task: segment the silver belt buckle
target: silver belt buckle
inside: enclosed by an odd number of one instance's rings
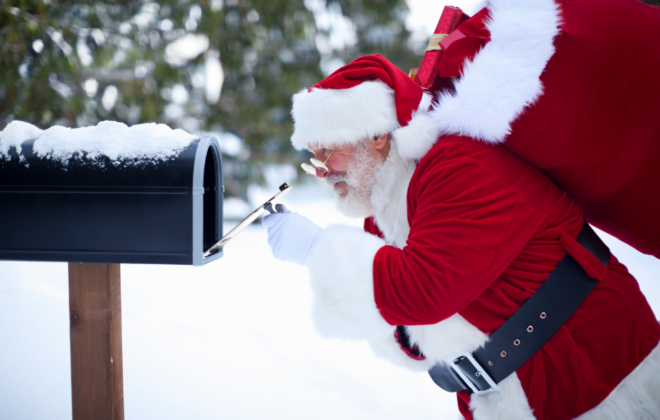
[[[474,359],[470,353],[465,352],[448,360],[449,365],[453,372],[457,374],[475,395],[484,395],[501,391],[495,382],[485,371],[478,362]],[[478,376],[482,378],[490,385],[489,389],[481,391],[477,389],[476,385],[457,367],[455,361],[461,358],[462,356],[469,361],[475,368]]]

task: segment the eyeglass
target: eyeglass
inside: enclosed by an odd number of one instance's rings
[[[328,173],[329,170],[326,164],[332,154],[337,148],[333,148],[324,163],[315,158],[310,158],[311,165],[304,163],[301,164],[302,169],[309,175],[316,175],[316,168]]]

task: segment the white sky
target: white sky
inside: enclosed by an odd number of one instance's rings
[[[449,5],[461,8],[466,13],[470,15],[475,11],[474,8],[481,2],[478,0],[461,0],[445,1],[423,0],[406,0],[411,12],[406,24],[407,28],[412,31],[415,38],[427,40],[433,32],[443,10],[444,6]]]

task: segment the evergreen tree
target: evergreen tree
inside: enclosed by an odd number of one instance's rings
[[[323,0],[165,0],[155,2],[122,2],[115,0],[7,0],[0,3],[0,130],[13,119],[25,120],[43,128],[56,124],[74,127],[92,125],[101,120],[116,120],[130,124],[158,121],[193,132],[233,130],[241,136],[251,151],[251,161],[298,161],[308,157],[294,154],[289,141],[292,130],[290,111],[292,94],[318,81],[334,69],[360,55],[378,53],[385,55],[406,71],[420,62],[421,52],[415,55],[409,47],[409,33],[403,24],[407,12],[404,0],[343,0],[327,3]],[[247,159],[249,152],[237,158]]]

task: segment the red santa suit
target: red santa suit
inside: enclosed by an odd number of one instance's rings
[[[323,336],[367,340],[375,353],[411,370],[424,371],[461,353],[476,351],[539,287],[568,251],[598,284],[562,328],[530,359],[499,384],[500,392],[470,396],[459,392],[459,408],[468,419],[623,419],[660,418],[660,326],[634,279],[613,255],[606,269],[575,240],[585,220],[576,202],[538,170],[500,145],[478,141],[480,130],[468,137],[441,133],[459,132],[482,116],[467,104],[478,99],[464,96],[459,85],[454,96],[444,96],[433,112],[427,113],[431,99],[381,57],[371,55],[354,61],[318,84],[293,96],[294,133],[291,139],[295,147],[348,145],[377,134],[392,133],[392,148],[376,178],[371,197],[372,217],[365,222],[365,230],[343,226],[332,226],[319,234],[310,255],[310,277],[314,295],[313,315],[316,327]],[[553,55],[552,38],[557,34],[558,10],[554,3],[537,0],[492,0],[493,25],[500,7],[510,11],[508,29],[521,10],[534,12],[534,4],[551,4],[548,10],[531,15],[554,16],[553,23],[546,25],[550,43],[544,47],[548,59]],[[397,325],[405,325],[412,344],[417,345],[425,357],[410,357],[395,339]],[[455,131],[441,125],[438,108],[459,119]],[[542,90],[538,79],[518,91],[525,98],[526,87],[536,87],[536,98]],[[496,31],[490,26],[492,39],[479,55],[497,40]],[[525,106],[518,110],[498,110],[515,118]],[[509,120],[499,126],[504,136],[511,127]],[[466,99],[464,104],[452,102],[452,98]],[[452,114],[453,107],[469,114]],[[541,74],[545,61],[534,68]],[[521,101],[527,106],[535,98]],[[483,118],[497,122],[487,114]]]
[[[608,269],[599,271],[591,256],[575,241],[584,220],[577,204],[536,169],[499,146],[485,145],[463,137],[444,137],[416,165],[401,159],[395,145],[379,174],[372,197],[375,215],[364,224],[368,234],[357,228],[335,226],[323,231],[313,249],[310,274],[314,297],[313,315],[317,329],[325,336],[368,340],[376,354],[402,366],[421,371],[461,353],[474,351],[533,294],[568,251],[594,277],[601,280],[581,306],[547,344],[512,375],[500,383],[501,393],[471,397],[459,392],[459,406],[467,419],[631,419],[660,417],[660,347],[660,327],[632,275],[612,256]],[[394,338],[395,325],[407,325],[411,341],[418,345],[426,359],[417,361],[404,353]]]
[[[363,247],[357,231],[349,238],[334,237],[331,241],[344,243],[353,258],[343,259],[318,245],[318,266],[312,266],[312,279],[324,284],[328,261],[346,268],[345,276],[356,282],[356,276],[349,276],[355,258],[373,259],[372,271],[375,307],[388,325],[407,325],[409,335],[429,360],[444,361],[464,351],[474,351],[534,293],[568,251],[599,283],[561,330],[514,374],[501,383],[502,395],[469,398],[463,390],[459,395],[463,415],[470,419],[469,405],[474,411],[474,418],[598,419],[617,418],[643,418],[644,410],[655,411],[655,418],[660,417],[660,389],[655,377],[660,369],[659,326],[635,280],[613,256],[607,270],[597,273],[590,254],[574,241],[584,222],[579,206],[539,171],[499,146],[491,146],[454,136],[441,139],[420,161],[406,186],[403,179],[389,186],[387,171],[406,172],[395,168],[396,157],[384,167],[375,187],[376,196],[394,198],[394,191],[406,199],[405,215],[383,214],[392,203],[374,198],[374,218],[366,221],[365,230],[376,235],[393,232],[392,226],[401,223],[408,225],[407,238],[397,238],[406,246]],[[639,412],[640,402],[650,398],[653,404]],[[318,295],[318,305],[326,301]],[[653,397],[644,394],[655,389]],[[387,242],[397,243],[385,235]]]
[[[540,169],[577,201],[589,222],[645,253],[660,257],[660,195],[656,193],[660,187],[660,46],[660,8],[634,0],[528,0],[512,1],[490,0],[484,13],[478,13],[457,29],[467,36],[448,46],[439,67],[443,77],[461,77],[455,84],[455,92],[442,94],[432,114],[442,133],[458,133],[483,141],[501,144]]]

